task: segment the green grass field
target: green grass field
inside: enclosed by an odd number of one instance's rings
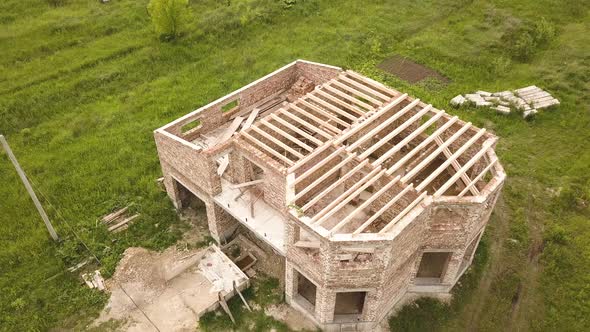
[[[189,19],[179,39],[162,43],[153,31],[146,9],[147,1],[113,0],[103,5],[97,0],[65,0],[57,7],[44,0],[7,0],[0,3],[0,132],[6,136],[64,241],[57,246],[51,240],[6,155],[0,153],[0,331],[36,331],[54,328],[81,329],[103,308],[107,296],[81,286],[76,276],[63,271],[89,255],[82,242],[101,259],[103,275],[110,276],[124,249],[133,245],[161,250],[177,241],[183,228],[166,196],[155,185],[160,172],[152,130],[299,58],[351,68],[495,132],[500,138],[497,151],[509,176],[474,266],[463,279],[450,306],[427,300],[406,308],[389,323],[393,329],[422,331],[443,330],[538,330],[577,331],[590,330],[590,80],[590,2],[577,0],[414,1],[230,0],[190,0]],[[525,122],[520,115],[500,116],[490,111],[448,107],[448,102],[454,95],[479,90],[498,91],[518,88],[533,84],[549,90],[562,102],[558,108],[541,112],[535,120]],[[412,85],[375,69],[382,60],[398,53],[447,75],[453,82],[445,86],[429,82]],[[130,203],[142,217],[126,231],[113,235],[95,222],[103,214]]]

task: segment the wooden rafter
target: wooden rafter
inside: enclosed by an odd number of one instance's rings
[[[329,141],[324,144],[317,147],[312,153],[308,155],[304,158],[299,161],[293,166],[288,169],[288,172],[291,173],[295,172],[298,169],[314,158],[321,153],[327,149],[331,147],[336,147],[332,144],[333,143]]]
[[[284,111],[280,113],[288,117],[311,130],[313,132],[315,132],[328,139],[332,139],[332,135],[319,128],[295,115],[287,111]]]
[[[322,167],[328,163],[333,159],[341,155],[341,153],[344,149],[344,147],[340,147],[342,148],[337,149],[318,163],[316,164],[312,167],[307,170],[303,173],[296,177],[292,183],[292,186],[294,186],[302,181],[308,177]]]
[[[371,105],[368,104],[362,101],[357,98],[346,93],[329,85],[325,85],[323,86],[324,90],[325,90],[329,91],[336,95],[345,99],[353,103],[354,103],[360,107],[365,109],[368,111],[375,109],[375,106]],[[376,105],[380,107],[381,104]]]
[[[423,189],[452,163],[452,161],[457,159],[461,155],[479,139],[486,131],[485,127],[484,129],[481,129],[456,151],[453,155],[444,162],[423,181],[415,188],[419,191],[422,191]]]
[[[344,159],[338,164],[332,168],[327,172],[321,175],[321,176],[306,187],[300,192],[297,193],[294,198],[294,201],[296,201],[302,197],[307,193],[313,189],[318,185],[336,172],[340,170],[343,166],[353,160],[356,154],[351,154]]]
[[[295,137],[274,125],[269,122],[268,121],[263,119],[259,122],[264,125],[278,133],[284,137],[308,151],[310,152],[314,151],[312,147],[306,144]]]
[[[344,90],[345,94],[347,92],[362,98],[380,107],[383,103],[383,101],[378,100],[374,98],[354,87],[352,87],[341,82],[337,80],[332,80],[332,85],[334,85]]]
[[[317,145],[319,146],[323,144],[324,142],[311,135],[297,127],[293,125],[287,121],[281,118],[275,114],[271,114],[270,117],[274,120],[293,131],[308,139],[313,142]]]
[[[366,84],[376,90],[381,90],[382,93],[385,93],[393,95],[390,98],[396,97],[396,93],[386,86],[381,83],[364,76],[361,75],[351,70],[346,70],[346,74],[353,78]]]
[[[349,123],[342,120],[333,114],[329,112],[322,108],[308,102],[302,99],[301,98],[300,103],[304,105],[308,108],[318,113],[343,126],[348,128],[350,125]]]
[[[349,110],[357,114],[357,116],[362,116],[364,115],[366,111],[360,109],[355,105],[353,105],[342,100],[326,92],[319,88],[315,88],[314,93],[327,99],[339,105],[344,108]]]
[[[358,234],[365,230],[368,227],[387,210],[390,208],[409,191],[413,189],[413,184],[410,184],[407,186],[389,201],[376,212],[352,233],[354,235]]]
[[[324,100],[316,96],[312,93],[308,93],[307,97],[318,105],[322,106],[327,108],[333,112],[342,116],[348,119],[349,120],[354,121],[358,118],[349,113]]]
[[[392,116],[383,121],[378,125],[374,128],[366,133],[349,146],[347,149],[349,152],[352,151],[368,140],[376,136],[380,131],[389,126],[394,122],[404,115],[412,110],[420,101],[418,98],[407,105],[397,112]],[[429,104],[426,111],[427,111],[432,107]]]
[[[304,157],[304,155],[295,150],[278,139],[267,133],[261,129],[257,126],[253,126],[249,129],[254,131],[260,135],[264,137],[273,143],[279,146],[285,150],[286,151],[300,159]]]
[[[411,151],[407,154],[401,159],[388,169],[387,173],[390,175],[397,171],[397,170],[411,158],[429,144],[437,137],[454,124],[458,119],[457,117],[453,117],[442,126],[429,136]]]
[[[389,97],[376,90],[369,86],[358,82],[345,76],[345,74],[342,74],[337,78],[349,84],[354,86],[358,89],[362,89],[371,94],[385,101],[386,101],[392,98],[390,97]]]
[[[335,126],[331,124],[326,120],[325,119],[321,119],[318,117],[299,107],[294,104],[291,104],[291,108],[309,119],[314,121],[317,122],[317,123],[319,127],[323,127],[337,134],[338,134],[342,131]]]
[[[472,181],[471,180],[469,176],[465,173],[461,174],[461,178],[465,185]],[[459,172],[461,166],[457,160],[455,160],[450,164],[454,168],[455,172]],[[452,154],[452,153],[448,147],[442,150],[446,158],[450,158]],[[473,195],[478,195],[479,191],[475,188],[473,187],[469,190],[471,191]],[[437,145],[443,144],[444,143],[440,137],[438,137],[435,141]]]
[[[364,202],[354,210],[352,212],[336,225],[330,229],[330,234],[333,234],[346,225],[359,213],[366,208],[396,183],[400,180],[400,176],[397,176],[386,184],[378,191],[374,193]]]
[[[401,212],[393,219],[382,229],[377,233],[381,234],[388,232],[399,220],[400,220],[408,213],[426,197],[426,192],[424,192],[419,196],[411,203]]]
[[[459,193],[458,197],[461,197],[465,195],[465,193],[481,179],[482,179],[489,170],[498,162],[498,158],[494,158],[474,179]]]
[[[269,152],[269,153],[278,158],[284,162],[289,166],[294,164],[294,161],[279,153],[264,143],[252,136],[246,132],[241,132],[241,135],[249,140],[253,142],[260,147],[265,151]]]

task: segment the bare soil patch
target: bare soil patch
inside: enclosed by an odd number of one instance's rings
[[[412,83],[416,83],[429,78],[438,80],[442,83],[447,84],[451,82],[449,79],[436,71],[399,55],[395,55],[381,62],[377,67],[386,72],[393,74],[401,79]]]

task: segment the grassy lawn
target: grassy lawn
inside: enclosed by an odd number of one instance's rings
[[[406,330],[590,330],[590,52],[590,3],[577,0],[465,1],[243,0],[190,0],[189,20],[180,39],[164,43],[154,34],[146,9],[147,1],[112,0],[107,5],[95,0],[64,0],[61,6],[50,6],[46,0],[6,0],[0,6],[0,133],[5,134],[64,241],[60,245],[53,244],[7,157],[0,153],[0,331],[48,330],[53,327],[80,329],[102,309],[107,296],[81,286],[77,276],[63,271],[89,255],[82,242],[101,259],[103,275],[110,276],[124,249],[134,245],[160,250],[176,242],[183,227],[166,196],[155,185],[160,172],[152,130],[298,58],[351,68],[495,132],[500,138],[497,151],[508,174],[504,192],[477,255],[476,264],[462,281],[450,306],[427,300],[406,308],[389,323],[392,328]],[[519,114],[504,116],[473,108],[452,109],[447,103],[454,95],[479,90],[498,91],[518,88],[533,84],[549,90],[562,102],[558,109],[543,111],[533,121],[524,121]],[[453,82],[445,86],[429,82],[412,85],[377,70],[376,64],[397,53],[439,71]],[[95,221],[102,215],[129,203],[142,217],[126,231],[113,235]],[[223,324],[211,318],[211,327]]]

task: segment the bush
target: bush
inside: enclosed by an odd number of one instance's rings
[[[156,32],[161,40],[171,40],[177,38],[181,32],[182,28],[186,24],[188,11],[188,0],[150,0],[147,8]]]
[[[511,57],[520,61],[529,61],[536,50],[548,44],[556,35],[555,29],[552,24],[542,17],[538,22],[523,22],[505,32],[501,39],[504,46]]]

